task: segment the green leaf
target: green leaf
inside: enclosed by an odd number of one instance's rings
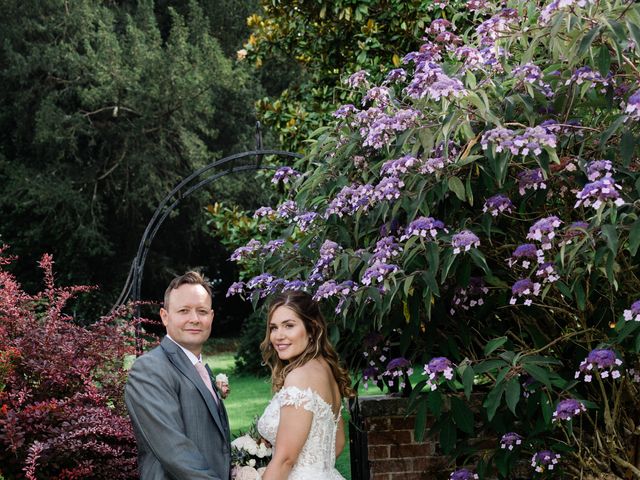
[[[601,26],[596,26],[591,29],[582,39],[576,54],[576,56],[580,57],[584,55],[587,51],[591,45],[593,41],[599,32]]]
[[[548,371],[542,367],[532,364],[524,364],[523,367],[534,379],[542,383],[550,388],[551,384]]]
[[[577,305],[580,311],[584,311],[586,303],[586,301],[584,289],[580,280],[578,280],[573,284],[573,289]]]
[[[437,419],[440,417],[442,409],[442,394],[437,390],[431,392],[427,394],[427,404],[429,409]]]
[[[597,61],[598,70],[602,76],[606,78],[609,73],[611,64],[611,58],[609,50],[606,44],[602,44],[599,48],[596,61]]]
[[[604,150],[607,145],[607,142],[612,135],[617,131],[624,122],[627,116],[624,115],[620,115],[616,120],[612,122],[610,126],[602,133],[600,140],[601,149]]]
[[[448,178],[448,186],[449,190],[453,191],[457,198],[464,202],[466,200],[465,193],[465,189],[464,185],[460,179],[456,175]]]
[[[633,134],[630,130],[626,130],[623,134],[621,138],[620,145],[620,153],[623,165],[628,166],[630,162],[633,157],[635,146],[635,138]]]
[[[424,438],[428,414],[428,408],[427,401],[423,400],[419,402],[415,418],[414,434],[415,436],[416,442],[422,442]]]
[[[474,420],[473,413],[467,404],[457,397],[451,397],[451,405],[453,417],[455,423],[459,429],[468,434],[473,434],[474,428]]]
[[[414,279],[414,275],[409,275],[404,281],[403,291],[405,296],[408,296]]]
[[[451,418],[447,418],[441,428],[440,433],[440,442],[443,453],[448,454],[453,451],[455,446],[457,437],[456,430],[455,426]]]
[[[640,245],[640,219],[637,219],[632,225],[630,229],[629,236],[629,240],[628,249],[631,256],[635,256],[637,252]]]
[[[513,377],[507,382],[506,389],[505,397],[506,401],[508,407],[515,416],[516,414],[516,408],[518,403],[520,399],[520,389],[521,389],[519,381],[517,377]]]
[[[605,225],[601,225],[601,229],[606,238],[608,247],[613,254],[616,254],[618,249],[618,235],[616,226],[609,224]]]
[[[552,416],[552,408],[551,403],[549,399],[546,395],[542,395],[540,402],[540,406],[544,420],[545,424],[549,424],[551,420]]]
[[[472,248],[468,253],[475,264],[479,267],[483,269],[486,274],[490,274],[492,273],[489,267],[483,254],[478,249]]]
[[[501,401],[501,399],[505,389],[505,383],[500,383],[491,390],[487,396],[483,404],[487,411],[488,420],[491,421],[493,418]]]
[[[464,370],[462,377],[462,381],[466,398],[469,399],[474,384],[475,374],[474,370],[471,366],[467,366]]]
[[[474,368],[476,374],[481,374],[492,371],[505,366],[507,365],[506,361],[494,359],[496,360],[485,360],[477,364]]]
[[[498,348],[505,344],[508,338],[506,336],[502,336],[502,337],[495,338],[491,340],[486,344],[484,348],[484,352],[485,356],[488,356],[494,351]]]
[[[636,45],[640,45],[640,27],[631,21],[627,21],[627,26]]]

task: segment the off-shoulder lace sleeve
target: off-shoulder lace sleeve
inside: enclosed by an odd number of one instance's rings
[[[313,411],[313,403],[314,397],[311,389],[309,388],[304,390],[294,386],[282,388],[278,393],[279,401],[281,406],[293,406],[297,408],[302,407],[309,411]]]

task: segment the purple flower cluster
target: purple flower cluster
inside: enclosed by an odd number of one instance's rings
[[[593,0],[553,0],[542,9],[539,19],[542,24],[547,24],[551,19],[554,14],[561,9],[568,9],[578,7],[584,7],[588,4],[592,3]]]
[[[555,236],[555,229],[561,225],[562,221],[556,216],[550,216],[538,220],[534,225],[530,227],[529,232],[526,238],[540,242],[542,250],[547,250],[552,248],[552,240]]]
[[[528,269],[532,262],[542,263],[543,259],[543,252],[533,244],[522,244],[517,247],[507,262],[510,267],[516,265],[520,262],[520,264],[523,268]]]
[[[459,98],[467,95],[467,92],[460,80],[447,76],[439,65],[431,62],[425,62],[417,67],[413,78],[405,90],[408,96],[415,99],[419,99],[427,97],[437,101],[443,98]]]
[[[298,279],[294,280],[291,280],[286,282],[281,290],[286,291],[306,291],[307,287],[307,283],[305,281]]]
[[[465,230],[453,235],[451,243],[453,248],[453,254],[458,254],[464,251],[465,252],[469,251],[472,248],[478,248],[480,245],[480,240],[477,235],[472,232],[468,230]]]
[[[585,230],[589,229],[589,223],[582,221],[574,222],[566,228],[562,236],[562,240],[559,242],[559,246],[568,245],[572,243],[574,238],[580,236],[585,235]]]
[[[452,381],[454,372],[453,369],[453,363],[445,357],[435,357],[428,362],[424,367],[423,375],[428,375],[428,379],[426,385],[431,391],[435,391],[442,378]]]
[[[388,87],[381,86],[373,87],[367,91],[362,100],[362,105],[364,106],[370,103],[380,108],[384,108],[390,105],[391,101],[391,92]]]
[[[354,114],[358,111],[356,107],[352,104],[345,104],[338,108],[333,114],[334,117],[339,118],[345,118],[349,117]]]
[[[311,273],[312,275],[316,274],[322,277],[329,273],[329,268],[335,259],[336,255],[342,251],[342,247],[335,242],[327,239],[319,249],[319,258],[314,267]]]
[[[363,371],[363,388],[368,391],[369,386],[369,382],[377,383],[380,379],[381,375],[379,369],[374,366],[367,366]]]
[[[590,83],[591,88],[597,85],[601,86],[600,90],[602,93],[606,92],[606,87],[610,84],[608,78],[604,78],[599,72],[594,70],[587,66],[583,66],[575,70],[570,79],[566,81],[566,85],[573,83],[580,85],[584,83]]]
[[[576,194],[577,201],[574,207],[576,208],[582,205],[585,207],[591,207],[597,210],[605,203],[612,201],[617,206],[622,206],[625,202],[620,196],[620,189],[622,188],[611,176],[605,176],[602,179],[586,184],[582,190]]]
[[[528,63],[512,69],[512,74],[515,78],[519,78],[528,83],[539,87],[544,95],[549,98],[553,96],[553,92],[550,85],[543,81],[543,72],[539,67],[531,63]]]
[[[391,359],[382,375],[383,376],[391,377],[387,380],[388,386],[394,386],[395,379],[399,378],[399,388],[405,388],[406,386],[404,378],[405,374],[410,375],[414,372],[410,361],[403,357]]]
[[[262,244],[259,240],[251,239],[245,246],[235,249],[230,258],[231,261],[240,262],[252,257],[262,248]]]
[[[598,371],[601,378],[607,378],[610,376],[614,379],[621,377],[621,369],[622,361],[617,356],[615,352],[611,349],[593,349],[588,355],[579,365],[579,369],[575,374],[575,378],[578,379],[582,376],[584,381],[588,383],[592,380],[593,373]]]
[[[492,46],[499,37],[510,32],[512,26],[518,19],[518,15],[516,10],[507,8],[504,8],[497,14],[482,23],[475,29],[482,45]]]
[[[278,206],[277,211],[277,215],[282,218],[286,219],[293,218],[297,215],[298,209],[297,204],[292,200],[287,200]]]
[[[533,282],[526,277],[515,282],[512,287],[512,296],[510,300],[510,305],[515,305],[520,298],[524,299],[523,305],[530,306],[532,303],[532,298],[539,295],[541,287],[541,283]]]
[[[373,194],[373,201],[392,201],[400,198],[400,189],[404,187],[404,182],[400,178],[393,176],[383,177],[375,187]]]
[[[313,297],[317,301],[335,296],[340,298],[340,301],[336,310],[336,313],[340,313],[345,298],[358,290],[358,286],[355,282],[348,280],[339,284],[334,280],[329,280],[318,287]]]
[[[490,4],[489,0],[468,0],[466,6],[468,10],[473,11],[478,11],[486,9],[490,6]]]
[[[294,217],[294,221],[297,225],[300,231],[304,232],[308,231],[311,226],[319,216],[317,212],[306,212],[298,215]]]
[[[291,179],[299,177],[301,174],[292,168],[287,166],[278,168],[272,178],[271,182],[275,184],[281,182],[285,184],[289,183]]]
[[[362,86],[367,86],[368,82],[367,78],[370,74],[364,70],[360,70],[349,77],[346,83],[347,83],[349,87],[354,89],[358,88]]]
[[[627,113],[635,120],[640,120],[640,90],[638,90],[630,96],[627,102],[625,109],[625,113]]]
[[[506,196],[502,194],[498,194],[491,197],[486,200],[483,209],[483,213],[489,213],[493,216],[497,216],[503,212],[512,213],[514,206],[510,199]]]
[[[450,474],[449,480],[476,480],[480,477],[478,475],[470,470],[466,469],[460,469],[455,471]]]
[[[579,401],[575,399],[566,399],[559,402],[553,414],[553,421],[555,422],[566,421],[570,420],[581,413],[586,411],[586,407]]]
[[[560,278],[556,271],[554,262],[544,262],[539,265],[535,275],[542,280],[543,284],[556,282]]]
[[[401,68],[396,68],[398,69],[393,69],[389,71],[387,75],[383,84],[397,83],[401,83],[406,81],[407,76],[407,72]]]
[[[522,436],[514,432],[510,432],[505,434],[501,437],[500,444],[501,449],[513,450],[517,446],[522,445]]]
[[[531,466],[534,467],[535,471],[542,474],[546,470],[552,471],[558,462],[561,456],[550,450],[544,450],[534,454],[531,460]]]
[[[415,167],[420,165],[420,161],[416,158],[410,155],[407,155],[395,160],[390,160],[384,163],[381,168],[381,175],[396,176],[400,174],[405,174]]]
[[[608,160],[597,160],[589,162],[586,166],[586,171],[588,180],[592,182],[602,177],[606,177],[611,176],[614,172],[612,162]]]
[[[393,236],[386,236],[377,241],[373,254],[369,261],[370,264],[381,263],[386,263],[390,260],[394,259],[402,253],[402,246],[396,242],[396,238]]]
[[[397,265],[382,263],[384,262],[377,262],[367,269],[364,273],[360,282],[364,285],[371,285],[377,283],[382,283],[389,276],[398,271],[399,271],[399,267]]]
[[[495,151],[500,152],[508,150],[513,155],[521,155],[525,156],[531,153],[538,155],[542,152],[543,147],[556,148],[556,136],[542,126],[528,127],[522,134],[518,135],[514,131],[500,127],[485,132],[481,140],[481,145],[483,149],[487,149],[489,144],[495,144]]]
[[[334,214],[340,217],[347,215],[354,215],[358,210],[367,211],[372,205],[372,200],[374,191],[374,187],[369,184],[361,185],[353,184],[344,187],[331,201],[325,213],[325,219]]]
[[[375,149],[381,149],[383,146],[388,145],[394,135],[417,125],[418,121],[422,115],[418,110],[412,109],[399,109],[391,114],[385,113],[378,107],[374,106],[366,110],[360,111],[355,117],[353,125],[358,127],[361,135],[364,139],[363,144],[364,147],[371,147]]]
[[[442,231],[447,232],[444,223],[431,217],[420,217],[411,222],[400,239],[402,241],[414,236],[418,236],[422,238],[426,238],[429,236],[435,241],[438,231]]]
[[[284,245],[285,241],[281,239],[275,239],[277,240],[272,240],[268,242],[263,246],[262,251],[263,254],[271,253],[271,254],[278,250],[278,249]]]
[[[487,294],[489,290],[486,286],[484,280],[479,277],[471,277],[467,287],[457,287],[452,300],[452,307],[450,311],[450,315],[454,315],[456,311],[461,309],[466,311],[473,307],[480,306],[484,304],[483,296]]]
[[[449,21],[443,18],[438,18],[440,19],[433,20],[431,24],[425,29],[425,33],[433,35],[436,35],[440,33],[446,32],[450,29],[455,31],[455,26]]]
[[[625,309],[623,313],[623,318],[627,321],[640,321],[640,300],[636,300],[631,306],[630,309]]]
[[[542,169],[538,168],[534,169],[528,169],[521,172],[518,175],[519,194],[524,195],[528,189],[536,190],[541,189],[546,189],[546,185],[545,180]]]
[[[244,292],[245,285],[244,282],[239,281],[237,282],[233,282],[229,288],[228,289],[226,295],[227,298],[233,295],[237,294],[242,295]]]

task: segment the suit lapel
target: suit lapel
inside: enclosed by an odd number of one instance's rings
[[[224,437],[228,439],[228,429],[224,427],[226,422],[222,418],[214,399],[197,372],[195,368],[181,349],[171,340],[165,337],[161,343],[162,347],[166,353],[167,357],[176,368],[197,388],[206,404],[216,424]]]

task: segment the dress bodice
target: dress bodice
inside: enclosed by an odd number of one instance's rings
[[[257,425],[259,433],[272,444],[275,453],[277,449],[276,436],[280,418],[280,409],[284,406],[293,406],[297,408],[303,408],[313,414],[312,424],[309,434],[296,463],[289,476],[289,480],[345,480],[335,469],[335,454],[336,434],[342,406],[337,418],[334,414],[331,405],[324,400],[318,393],[308,388],[304,390],[293,386],[284,388],[275,394],[259,420]]]

